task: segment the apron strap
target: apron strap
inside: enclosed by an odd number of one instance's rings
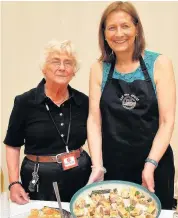
[[[141,68],[145,78],[145,81],[151,81],[151,79],[146,66],[144,61],[141,55],[139,58]],[[108,81],[111,80],[114,72],[115,62],[115,58],[111,63],[111,65],[108,77]]]
[[[139,58],[141,68],[145,78],[145,81],[151,81],[151,79],[148,72],[147,68],[143,59],[141,55]]]
[[[114,72],[115,62],[115,58],[111,63],[110,72],[109,70],[108,80],[111,80]]]

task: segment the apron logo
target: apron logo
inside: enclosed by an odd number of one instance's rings
[[[132,95],[128,94],[123,94],[125,95],[122,95],[120,99],[122,102],[122,106],[126,109],[130,110],[134,108],[135,108],[137,101],[139,101],[139,100],[135,95],[131,94]]]

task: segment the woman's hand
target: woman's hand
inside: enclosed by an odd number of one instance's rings
[[[154,180],[154,176],[155,166],[151,163],[147,162],[147,164],[146,162],[143,170],[142,173],[142,186],[146,187],[150,192],[155,192],[154,188],[155,186]]]
[[[104,176],[105,170],[103,167],[92,167],[92,171],[89,178],[87,185],[91,184],[95,182],[99,182],[104,180]]]
[[[10,191],[10,197],[11,201],[16,203],[19,204],[25,204],[29,202],[29,200],[28,193],[26,193],[22,186],[19,184],[13,184],[15,185],[11,186]]]

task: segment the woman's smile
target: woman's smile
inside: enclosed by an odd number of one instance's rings
[[[112,41],[117,44],[122,44],[126,42],[128,40],[114,40],[116,41]]]

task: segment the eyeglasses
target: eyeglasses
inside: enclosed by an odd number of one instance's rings
[[[49,61],[46,61],[49,63],[53,65],[54,67],[59,68],[63,62],[63,66],[67,69],[72,68],[74,65],[73,61],[65,60],[67,61],[62,62],[58,60],[53,60]]]

